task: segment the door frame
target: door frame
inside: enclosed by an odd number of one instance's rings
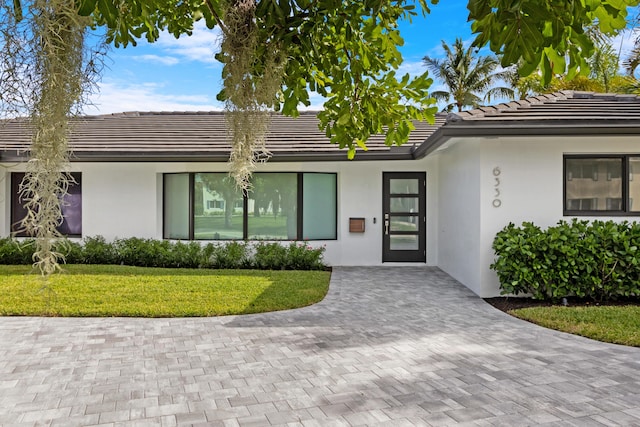
[[[382,216],[383,220],[382,253],[382,262],[426,262],[426,172],[383,172]],[[391,212],[391,199],[394,197],[415,197],[418,196],[418,212]],[[390,179],[419,179],[418,193],[405,193],[391,194],[390,183]],[[396,250],[391,250],[391,235],[418,235],[418,249]],[[393,216],[407,216],[416,217],[418,224],[418,232],[406,231],[395,231],[391,230],[391,220]]]

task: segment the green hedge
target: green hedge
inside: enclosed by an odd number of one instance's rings
[[[314,248],[303,242],[293,242],[286,246],[275,243],[266,243],[260,242],[253,244],[235,241],[226,243],[201,245],[197,242],[186,242],[135,238],[119,239],[109,243],[101,236],[84,238],[81,243],[63,239],[57,242],[55,250],[63,255],[67,264],[109,264],[149,267],[180,268],[249,269],[294,270],[321,270],[327,268],[323,261],[324,247]],[[0,264],[27,265],[33,263],[34,240],[30,239],[19,240],[3,237],[0,241]]]
[[[557,225],[544,230],[530,222],[524,222],[520,228],[511,223],[497,234],[493,243],[496,259],[490,267],[497,272],[501,285],[501,294],[530,294],[533,298],[557,300],[564,297],[590,298],[596,301],[612,300],[621,297],[640,296],[640,223],[605,221],[583,221],[575,219],[571,222],[560,221]]]

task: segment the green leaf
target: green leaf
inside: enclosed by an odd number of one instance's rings
[[[78,9],[78,14],[81,16],[87,16],[91,15],[94,11],[96,7],[97,0],[80,0],[80,3]],[[14,0],[17,1],[19,0]]]
[[[100,12],[103,16],[105,20],[110,21],[117,20],[119,14],[112,1],[108,0],[97,0],[97,7]]]

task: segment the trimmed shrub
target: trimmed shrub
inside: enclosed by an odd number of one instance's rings
[[[147,267],[153,266],[160,267],[162,263],[158,258],[157,249],[153,247],[146,239],[136,238],[129,238],[125,239],[116,239],[113,243],[117,258],[118,264]]]
[[[65,239],[60,239],[55,242],[54,247],[54,251],[60,253],[63,257],[63,262],[67,264],[78,264],[83,263],[84,256],[83,255],[83,247],[79,243]]]
[[[233,269],[250,268],[252,264],[248,255],[248,248],[246,243],[233,241],[222,245],[214,245],[212,244],[207,246],[207,253],[209,254],[208,263],[210,268],[227,269]]]
[[[322,260],[325,247],[314,248],[306,243],[302,242],[291,242],[287,249],[286,258],[286,268],[294,270],[321,270],[325,268],[325,266]]]
[[[287,269],[289,262],[287,256],[288,252],[287,248],[277,243],[257,243],[254,248],[254,260],[256,268],[267,270],[282,270]]]
[[[18,240],[7,237],[0,239],[0,261],[2,264],[13,265],[28,265],[33,263],[33,259],[34,243],[33,239]]]
[[[167,267],[184,268],[199,268],[203,265],[204,261],[203,247],[198,242],[191,242],[185,243],[178,241],[171,246],[171,254],[172,252],[171,261],[172,261],[171,265],[167,265]]]
[[[234,241],[222,244],[208,244],[203,246],[196,242],[187,242],[135,238],[119,239],[109,243],[101,236],[83,238],[82,244],[64,239],[59,240],[55,245],[55,250],[63,255],[65,264],[119,264],[144,267],[236,269],[251,268],[278,270],[282,269],[313,270],[324,269],[322,258],[325,248],[314,248],[306,244],[293,242],[286,246],[276,243],[258,243],[252,246],[244,242]],[[0,264],[21,264],[28,265],[33,263],[33,239],[17,240],[3,237],[0,241]]]
[[[109,265],[118,263],[118,257],[113,244],[109,243],[101,236],[97,236],[95,237],[85,237],[83,240],[83,259],[82,263],[89,264],[100,264]]]
[[[490,267],[498,274],[502,294],[530,294],[533,298],[558,300],[563,297],[573,296],[600,301],[640,295],[640,225],[636,223],[605,221],[582,221],[574,219],[571,223],[561,221],[555,226],[543,230],[528,221],[517,227],[511,223],[498,233],[492,245],[497,259]]]

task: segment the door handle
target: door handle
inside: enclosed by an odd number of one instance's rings
[[[385,222],[384,220],[385,226],[385,235],[388,235],[389,233],[389,214],[387,213],[384,214]]]

